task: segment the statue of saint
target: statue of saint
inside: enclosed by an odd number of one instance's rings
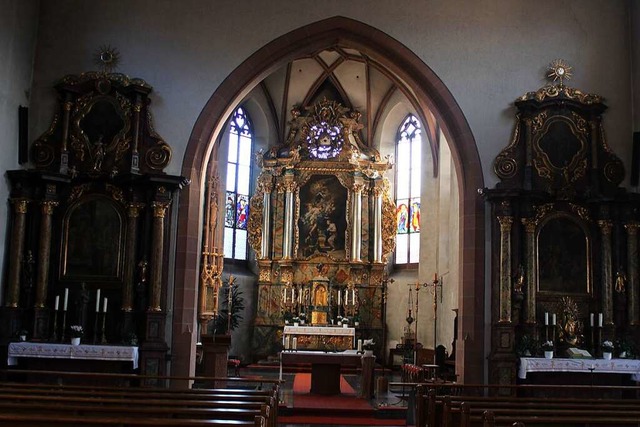
[[[622,271],[621,269],[617,271],[616,276],[615,287],[615,291],[618,293],[624,293],[625,291],[626,276],[625,275]]]
[[[76,307],[76,321],[78,325],[81,325],[86,330],[86,325],[88,304],[90,300],[89,290],[86,289],[86,285],[83,281],[81,284],[81,289],[79,293],[75,303]]]
[[[104,159],[105,153],[105,146],[102,141],[103,137],[101,134],[99,138],[94,144],[95,145],[94,156],[94,160],[93,171],[100,171],[102,167],[102,163]]]

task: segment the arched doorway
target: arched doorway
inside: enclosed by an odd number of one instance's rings
[[[418,57],[395,39],[369,25],[344,17],[334,17],[305,26],[279,37],[253,54],[226,78],[210,98],[196,122],[183,159],[182,174],[191,180],[191,184],[180,200],[176,260],[176,288],[173,319],[173,352],[172,375],[185,376],[193,372],[195,349],[193,329],[196,323],[197,305],[198,262],[202,189],[202,172],[206,166],[212,143],[220,133],[228,116],[251,88],[276,68],[293,59],[333,46],[356,49],[382,65],[415,94],[416,109],[432,112],[441,124],[448,141],[451,141],[451,150],[459,181],[461,242],[460,240],[459,327],[456,368],[462,381],[480,383],[484,379],[484,217],[483,202],[476,190],[483,187],[483,176],[477,148],[468,124],[454,98],[435,73]]]

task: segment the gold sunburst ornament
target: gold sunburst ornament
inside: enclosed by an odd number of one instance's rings
[[[559,80],[560,87],[564,85],[564,80],[569,80],[572,76],[572,67],[567,64],[563,59],[557,59],[552,61],[548,68],[549,73],[547,75],[548,78],[552,78],[554,83]]]
[[[118,50],[114,48],[109,45],[100,46],[94,55],[94,62],[102,68],[102,72],[109,73],[117,68],[120,58],[120,54]]]

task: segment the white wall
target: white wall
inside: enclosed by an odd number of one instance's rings
[[[18,106],[30,106],[32,69],[36,41],[39,3],[37,0],[0,0],[0,77],[0,142],[3,148],[0,156],[0,170],[4,171],[18,168]],[[5,247],[4,243],[8,238],[8,203],[9,189],[5,178],[4,183],[0,185],[0,256],[0,263],[5,257]],[[6,279],[6,267],[0,267],[2,277]]]

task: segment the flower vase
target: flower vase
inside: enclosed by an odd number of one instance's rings
[[[552,350],[550,351],[544,351],[544,355],[546,359],[553,359],[553,352]]]
[[[359,322],[355,322],[354,325],[356,327],[360,326],[359,325]]]
[[[603,352],[603,359],[607,360],[611,360],[612,356],[612,353],[610,352]]]
[[[26,335],[21,335],[20,334],[19,339],[21,342],[25,342],[26,340]]]
[[[342,324],[343,328],[347,328],[348,326],[348,324],[346,323],[344,323]]]
[[[299,323],[298,322],[294,322],[294,327],[298,327],[299,325]]]
[[[79,337],[72,337],[71,339],[71,343],[73,346],[77,346],[81,344],[80,343],[81,338]]]

